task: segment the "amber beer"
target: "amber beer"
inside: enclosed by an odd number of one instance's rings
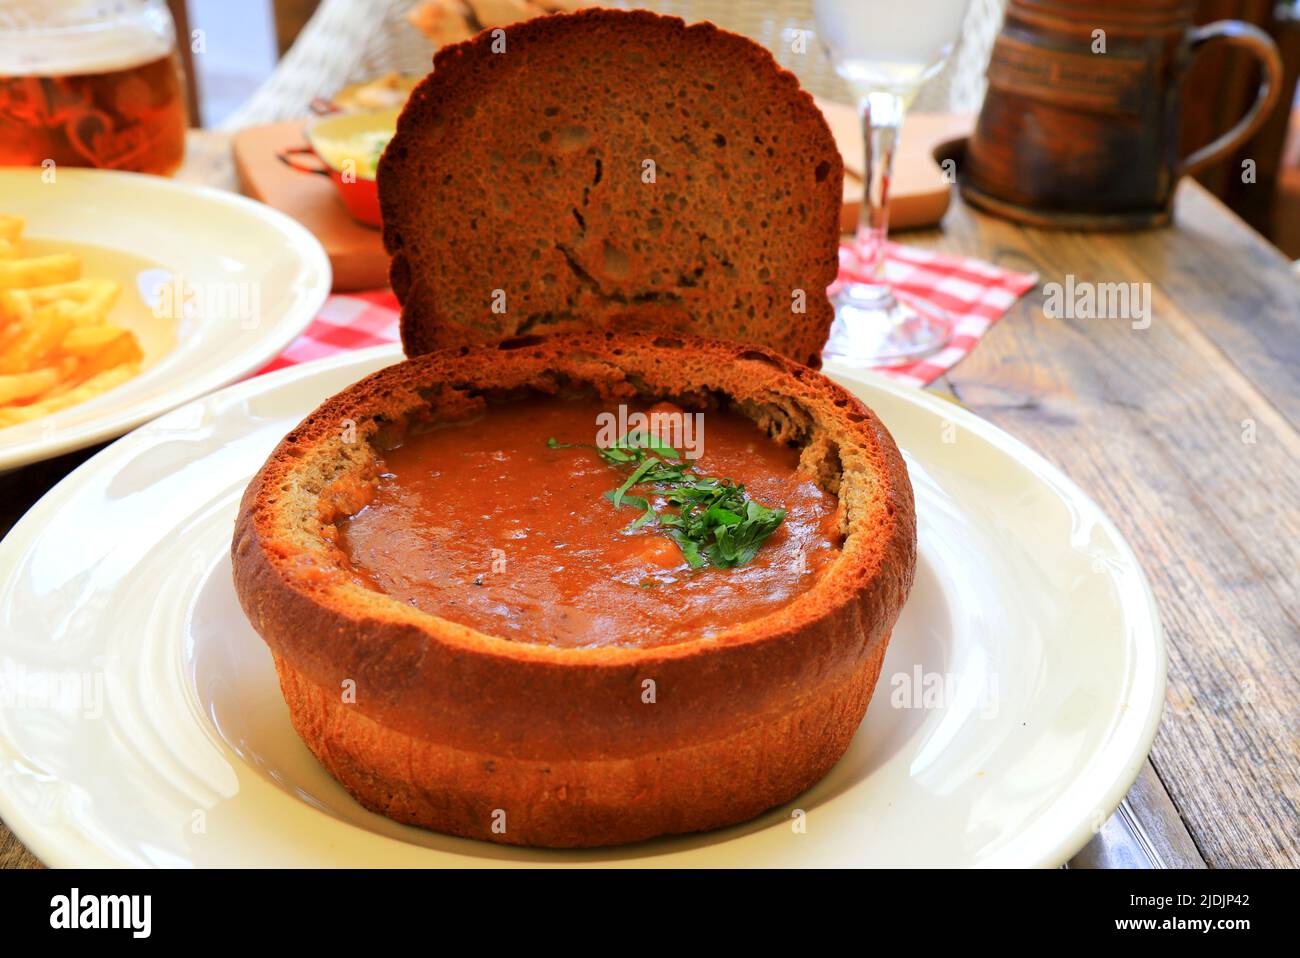
[[[0,165],[40,166],[44,164],[95,167],[170,175],[183,161],[186,115],[183,79],[169,17],[160,22],[156,5],[142,3],[138,8],[149,14],[148,20],[136,16],[95,18],[88,23],[56,24],[15,21],[0,9]],[[115,4],[108,9],[120,14],[123,5]]]

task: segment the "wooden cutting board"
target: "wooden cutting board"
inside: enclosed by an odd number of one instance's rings
[[[234,159],[243,192],[296,218],[320,240],[330,258],[334,275],[334,290],[342,292],[387,286],[387,259],[378,230],[355,223],[343,208],[332,183],[326,177],[297,172],[278,160],[280,150],[304,146],[303,128],[307,119],[245,129],[235,134],[233,142]],[[947,209],[952,188],[934,155],[970,134],[975,117],[963,114],[918,114],[907,119],[895,161],[890,226],[895,230],[936,226]],[[849,105],[819,101],[842,153],[846,169],[842,230],[853,232],[862,196],[863,139],[855,108]]]
[[[377,229],[359,224],[346,212],[332,182],[326,177],[296,171],[279,160],[277,155],[285,149],[303,147],[307,141],[302,131],[308,119],[242,129],[235,133],[232,146],[235,166],[243,193],[282,211],[300,222],[320,240],[330,260],[333,271],[333,289],[338,292],[380,288],[387,285],[388,258]]]

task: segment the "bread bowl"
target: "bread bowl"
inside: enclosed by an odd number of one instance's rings
[[[271,650],[294,727],[322,764],[362,805],[399,821],[486,841],[553,847],[609,845],[738,823],[792,798],[820,779],[842,755],[866,711],[894,623],[910,589],[915,567],[915,514],[905,466],[885,427],[857,399],[808,365],[813,322],[784,309],[760,311],[733,340],[699,336],[692,329],[718,333],[722,308],[700,300],[700,310],[629,295],[593,303],[589,323],[567,315],[560,328],[519,332],[511,320],[447,310],[445,271],[424,272],[415,222],[403,212],[386,225],[408,357],[329,399],[284,439],[244,493],[231,548],[240,605]],[[790,586],[773,601],[738,602],[684,629],[639,630],[603,598],[587,599],[581,614],[609,613],[622,626],[606,633],[553,635],[544,616],[528,618],[503,600],[483,615],[445,599],[446,591],[393,588],[428,559],[407,543],[385,550],[385,536],[402,537],[403,513],[377,532],[378,549],[363,554],[354,531],[384,495],[401,505],[406,468],[391,463],[422,442],[435,451],[446,438],[489,454],[501,440],[494,415],[528,417],[548,403],[610,406],[668,402],[733,431],[741,417],[752,422],[754,456],[789,454],[793,479],[816,487],[808,498],[825,504],[817,567],[747,579],[715,558],[693,570],[679,557],[662,584],[732,592]],[[786,162],[803,169],[808,251],[784,259],[790,281],[807,282],[822,340],[829,322],[821,273],[837,239],[839,183],[824,191],[803,140]],[[651,31],[651,49],[701,29],[670,19],[601,11],[522,24],[509,35],[561,43],[597,28],[603,40]],[[399,193],[426,182],[407,166],[427,120],[428,92],[418,88],[379,175],[387,224]],[[473,475],[453,471],[453,481],[437,486],[438,504],[471,531],[485,493]],[[533,496],[564,509],[619,511],[618,499],[589,501],[563,475],[544,481],[529,473]],[[724,46],[778,87],[793,83],[747,41],[729,38]],[[604,540],[539,587],[556,589],[576,575],[601,576]],[[545,464],[584,455],[548,441],[538,428],[534,458]],[[793,97],[798,123],[818,132],[826,128],[810,101]],[[483,519],[481,545],[508,549],[497,520]],[[480,54],[454,49],[438,56],[434,77],[458,76],[444,64]],[[618,535],[661,542],[659,521]],[[421,201],[449,215],[457,200],[420,193]],[[787,533],[784,524],[756,547],[760,556]],[[515,224],[525,245],[545,231]],[[726,283],[709,285],[708,297],[725,301]],[[675,593],[662,594],[665,608],[681,614]],[[537,130],[515,123],[513,136],[531,138]],[[411,528],[422,529],[426,514],[411,512]],[[439,103],[458,96],[444,87]]]

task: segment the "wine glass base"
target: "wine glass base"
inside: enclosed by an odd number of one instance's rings
[[[823,356],[842,365],[859,368],[905,365],[919,360],[942,349],[951,339],[950,324],[943,319],[928,315],[895,298],[889,288],[847,283],[832,299],[836,315]]]

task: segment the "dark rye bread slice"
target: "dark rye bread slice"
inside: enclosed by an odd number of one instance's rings
[[[521,22],[504,31],[505,50],[494,53],[494,31],[438,51],[432,73],[415,89],[379,166],[378,183],[393,288],[402,303],[402,339],[410,357],[443,347],[603,326],[651,325],[762,345],[816,368],[834,315],[824,291],[836,276],[843,166],[833,138],[813,100],[764,48],[736,34],[647,12],[596,9]]]

